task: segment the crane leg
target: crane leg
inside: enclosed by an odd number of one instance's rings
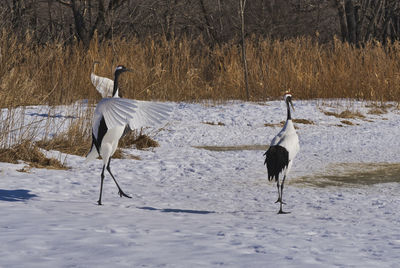
[[[107,168],[108,171],[112,177],[115,183],[118,188],[119,192],[118,193],[120,196],[121,197],[123,196],[129,198],[133,198],[129,196],[123,192],[123,191],[117,182],[114,176],[111,172],[110,166],[111,156],[108,161]]]
[[[281,195],[280,190],[279,177],[277,180],[277,186],[278,194],[278,198],[276,202],[275,203],[281,202]]]
[[[284,176],[284,178],[281,185],[279,184],[279,180],[278,178],[277,182],[278,198],[276,202],[274,203],[279,203],[277,202],[285,204],[287,204],[283,202],[282,199],[282,193],[283,185],[285,178]]]
[[[102,197],[103,184],[104,178],[104,173],[105,165],[103,165],[103,167],[101,175],[101,180],[100,193],[98,203],[98,205],[102,205],[101,201]]]
[[[282,201],[283,192],[284,184],[286,177],[286,175],[284,175],[281,186],[280,187],[280,211],[279,209],[278,214],[287,214],[291,212],[284,212],[282,209],[282,204],[287,204]]]

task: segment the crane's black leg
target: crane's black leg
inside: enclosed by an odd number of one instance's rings
[[[285,177],[284,178],[282,182],[282,185],[279,184],[279,178],[277,181],[278,197],[277,201],[274,203],[279,203],[277,202],[285,204],[286,203],[282,202],[282,194],[283,184]]]
[[[124,193],[119,185],[116,180],[112,173],[111,174],[110,165],[111,157],[110,157],[107,165],[107,169],[110,174],[112,177],[117,186],[119,191],[118,193],[120,196],[121,197],[123,196],[129,198],[133,198]]]
[[[103,165],[103,167],[101,175],[101,181],[100,194],[98,202],[98,205],[102,205],[101,201],[102,197],[103,184],[104,178],[104,173],[105,165]]]
[[[284,175],[281,186],[281,194],[280,195],[281,199],[281,203],[286,205],[285,201],[284,203],[283,200],[283,192],[284,184],[286,177],[286,175]]]
[[[275,203],[281,202],[281,197],[280,188],[279,179],[278,177],[276,181],[277,181],[278,198],[277,201]]]
[[[286,214],[291,212],[284,212],[282,209],[282,204],[287,204],[283,202],[282,199],[283,194],[284,182],[286,178],[286,175],[284,175],[280,189],[280,209],[278,213],[279,214]]]

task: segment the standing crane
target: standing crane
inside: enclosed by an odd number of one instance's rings
[[[94,61],[92,68],[92,72],[90,77],[92,83],[100,94],[101,94],[103,98],[105,98],[113,96],[114,81],[108,78],[99,76],[95,74],[96,72],[97,66],[99,63],[98,61]]]
[[[291,116],[290,106],[294,109],[292,101],[292,96],[289,92],[284,95],[284,100],[287,107],[287,119],[282,129],[272,140],[269,149],[264,153],[265,159],[264,163],[267,167],[268,173],[268,179],[270,182],[273,178],[277,182],[278,196],[276,203],[280,202],[280,209],[278,214],[283,214],[287,213],[282,210],[282,204],[285,204],[282,199],[284,184],[286,178],[291,168],[294,159],[300,148],[298,136],[294,127]],[[283,179],[280,185],[279,177],[280,173],[283,173]]]
[[[123,98],[118,98],[118,77],[123,73],[131,70],[119,64],[115,69],[113,90],[111,98],[103,98],[96,106],[93,118],[92,127],[92,145],[86,159],[87,161],[94,160],[100,155],[103,161],[103,166],[101,174],[101,181],[98,205],[102,205],[102,195],[105,167],[117,186],[119,195],[129,198],[132,198],[124,193],[111,171],[110,166],[111,158],[117,148],[119,140],[123,134],[126,125],[133,129],[151,125],[159,124],[166,119],[171,111],[171,107],[168,104],[144,101],[140,101]]]

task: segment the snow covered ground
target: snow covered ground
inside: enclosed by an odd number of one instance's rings
[[[398,267],[400,259],[400,178],[386,183],[373,184],[367,183],[313,188],[307,181],[320,180],[324,174],[335,176],[346,172],[344,163],[356,163],[362,172],[364,167],[375,167],[371,163],[400,163],[400,111],[392,107],[384,115],[368,114],[372,109],[366,102],[316,101],[295,101],[294,118],[311,120],[314,124],[297,123],[301,149],[294,162],[284,194],[286,215],[278,215],[277,192],[275,183],[267,181],[262,150],[240,150],[214,151],[196,148],[196,146],[223,146],[266,145],[281,128],[266,125],[278,123],[286,118],[284,102],[280,101],[261,103],[232,102],[220,105],[206,104],[171,103],[175,108],[168,124],[161,130],[148,130],[161,145],[156,149],[144,151],[132,149],[126,151],[142,159],[112,159],[111,168],[124,191],[131,195],[132,199],[120,198],[111,177],[106,174],[103,196],[103,206],[97,206],[102,161],[98,160],[85,164],[82,157],[67,155],[67,165],[71,167],[68,171],[33,169],[28,173],[17,172],[25,164],[0,163],[0,267]],[[347,125],[342,118],[326,115],[323,111],[340,112],[348,109],[362,113],[366,118],[346,119],[355,125]],[[61,107],[54,117],[60,123],[75,119],[67,114],[67,107]],[[44,116],[37,106],[25,110],[26,118],[40,118]],[[49,152],[62,158],[58,153]]]

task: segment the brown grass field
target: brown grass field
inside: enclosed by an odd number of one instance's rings
[[[3,29],[0,33],[0,107],[8,109],[8,114],[13,114],[13,108],[20,106],[45,104],[50,106],[71,103],[77,100],[88,99],[91,105],[101,98],[89,80],[94,60],[100,62],[97,75],[113,78],[113,70],[117,64],[122,64],[134,70],[121,76],[120,91],[124,97],[146,100],[177,101],[194,102],[204,100],[221,101],[246,99],[240,47],[236,41],[211,48],[205,45],[201,38],[195,40],[183,39],[127,39],[121,38],[99,43],[96,36],[87,50],[78,43],[67,46],[57,42],[39,46],[32,43],[28,34],[23,41],[7,30]],[[332,43],[322,45],[307,37],[287,40],[260,39],[252,37],[246,40],[246,44],[249,78],[250,101],[262,101],[279,98],[285,91],[290,90],[296,99],[333,98],[344,98],[370,100],[380,103],[387,101],[400,102],[400,43],[395,43],[384,46],[377,42],[370,42],[360,49],[335,39]],[[84,155],[90,147],[90,125],[85,125],[89,120],[83,120],[71,126],[67,133],[60,133],[51,141],[42,141],[41,146],[50,149],[67,150],[59,147],[68,140],[66,144],[80,144],[80,148],[66,146],[76,154]],[[20,135],[11,141],[7,131],[14,127],[13,116],[3,116],[0,131],[1,149],[9,149],[15,144],[35,139]],[[344,115],[334,115],[343,118],[349,118]]]
[[[0,107],[6,107],[31,104],[67,104],[79,99],[98,99],[99,96],[90,82],[93,61],[100,61],[98,75],[112,78],[113,70],[117,64],[122,64],[135,70],[121,77],[121,92],[124,97],[147,100],[152,99],[178,101],[184,101],[245,99],[245,95],[240,49],[236,43],[229,43],[212,49],[202,44],[201,37],[197,40],[154,40],[150,38],[144,40],[130,39],[119,39],[99,44],[95,37],[87,52],[80,44],[65,46],[61,43],[50,43],[44,46],[31,44],[29,36],[21,41],[4,29],[0,34],[0,78]],[[324,98],[349,98],[382,101],[400,101],[400,43],[395,43],[385,47],[375,42],[370,42],[363,48],[356,48],[336,40],[329,44],[321,45],[308,38],[302,38],[280,41],[254,38],[247,39],[247,57],[249,72],[250,101],[262,101],[281,96],[284,91],[289,90],[299,99]]]

